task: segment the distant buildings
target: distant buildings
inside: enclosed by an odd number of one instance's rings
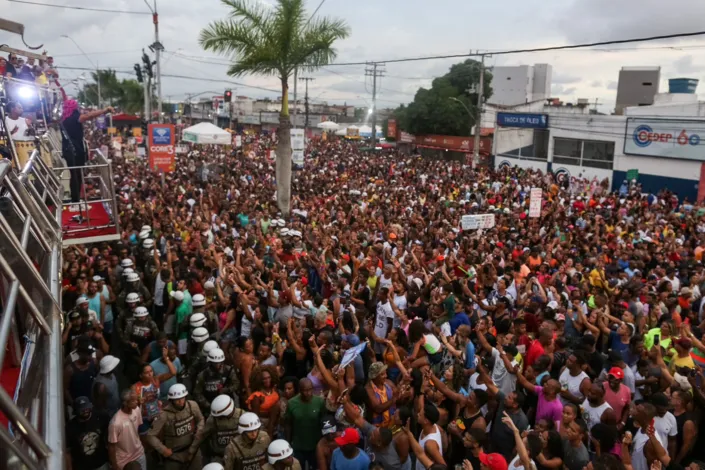
[[[492,86],[493,92],[492,97],[487,100],[488,104],[508,106],[520,105],[546,99],[551,96],[552,68],[551,64],[534,64],[536,65],[500,66],[492,67]]]
[[[624,108],[635,106],[649,106],[654,104],[654,97],[659,93],[660,71],[660,67],[622,67],[619,74],[616,103],[615,110],[615,114],[620,115],[624,114]]]

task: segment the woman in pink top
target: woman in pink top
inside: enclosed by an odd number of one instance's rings
[[[138,427],[142,424],[142,414],[138,404],[137,394],[133,390],[129,389],[123,392],[121,396],[122,402],[122,408],[112,417],[108,430],[108,447],[109,459],[112,467],[117,470],[121,470],[130,462],[137,461],[143,470],[147,470],[145,455],[138,431]]]
[[[538,402],[536,416],[536,422],[543,419],[554,423],[557,430],[559,430],[562,419],[563,411],[563,405],[558,397],[561,387],[559,382],[553,379],[546,380],[544,387],[531,383],[518,369],[517,378],[520,384],[528,391],[538,395]]]

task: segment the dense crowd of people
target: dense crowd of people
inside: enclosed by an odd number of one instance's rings
[[[304,170],[294,172],[290,217],[277,210],[273,162],[265,158],[273,137],[263,134],[248,134],[241,152],[203,146],[177,158],[176,171],[164,176],[151,172],[143,160],[113,159],[122,241],[67,248],[63,255],[63,304],[68,310],[63,337],[66,355],[67,457],[73,469],[351,469],[600,470],[703,469],[704,433],[699,432],[705,401],[703,327],[705,207],[664,190],[657,194],[642,193],[638,182],[625,182],[617,193],[602,183],[513,168],[495,170],[393,153],[364,153],[347,140],[309,142]],[[463,230],[463,215],[492,214],[495,220],[481,229]],[[529,192],[534,186],[544,189],[540,217],[529,217]]]

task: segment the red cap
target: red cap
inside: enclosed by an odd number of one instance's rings
[[[445,256],[441,255],[440,254],[437,258],[438,263],[439,262],[443,262],[445,260]]]
[[[351,428],[345,429],[341,436],[335,438],[335,442],[340,446],[352,444],[356,445],[360,442],[360,437],[359,433],[356,428]]]
[[[622,369],[618,367],[612,367],[609,371],[607,375],[610,376],[610,375],[616,378],[616,379],[623,380],[624,378],[624,373]]]
[[[487,454],[483,452],[480,452],[479,457],[480,462],[492,470],[507,470],[508,466],[506,461],[504,457],[500,454],[496,453]]]

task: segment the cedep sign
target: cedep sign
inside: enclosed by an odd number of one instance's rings
[[[495,225],[495,214],[478,214],[476,215],[463,215],[461,219],[461,226],[462,230],[492,229]]]
[[[705,120],[682,120],[638,118],[627,118],[624,152],[626,154],[705,161],[705,124]]]

